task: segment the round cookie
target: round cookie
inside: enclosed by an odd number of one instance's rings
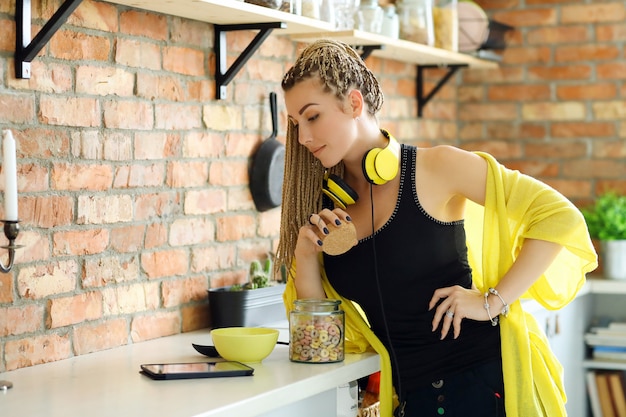
[[[322,250],[329,255],[339,255],[344,253],[357,244],[358,240],[357,241],[356,229],[353,223],[349,222],[342,222],[340,226],[337,226],[333,224],[328,224],[329,234],[324,236]]]

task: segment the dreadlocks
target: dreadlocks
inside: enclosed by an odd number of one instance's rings
[[[351,89],[358,89],[363,96],[369,113],[374,116],[383,105],[383,95],[378,81],[374,75],[365,65],[358,53],[349,46],[339,41],[323,39],[310,44],[303,50],[293,66],[286,73],[281,84],[284,91],[288,91],[298,83],[310,78],[318,78],[325,92],[333,94],[339,101],[343,101]],[[289,120],[287,131],[284,179],[283,183],[280,234],[276,266],[285,265],[288,269],[292,264],[299,228],[308,222],[309,216],[320,211],[322,207],[322,185],[325,169],[317,159],[303,146],[298,143],[298,128]],[[328,170],[329,173],[343,176],[344,167],[342,162]]]

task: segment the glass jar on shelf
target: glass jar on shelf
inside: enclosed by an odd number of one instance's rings
[[[384,13],[382,26],[381,29],[381,34],[388,37],[395,39],[399,39],[399,19],[397,14],[395,4],[387,4],[383,9]]]
[[[305,17],[316,19],[320,20],[320,0],[301,0],[301,15]]]
[[[433,20],[435,31],[435,47],[452,51],[458,52],[458,15],[457,0],[434,0],[433,7]]]
[[[339,308],[341,300],[327,299],[299,299],[294,301],[294,308],[290,311],[289,322],[290,339],[289,344],[289,356],[291,361],[309,363],[319,363],[340,362],[344,360],[344,348],[345,338],[344,334],[345,318],[344,311]]]
[[[435,39],[433,23],[433,13],[432,0],[398,0],[397,5],[399,21],[399,36],[401,39],[430,46],[435,46]]]
[[[378,0],[361,0],[360,4],[356,12],[355,28],[366,32],[375,33],[380,33],[381,31],[384,15],[383,10],[378,3]]]
[[[356,11],[359,6],[359,0],[334,0],[335,15],[336,23],[336,30],[352,30],[355,26],[355,15]]]

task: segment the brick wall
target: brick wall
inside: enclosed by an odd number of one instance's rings
[[[11,128],[17,140],[19,205],[22,224],[15,268],[8,274],[0,274],[0,372],[6,371],[208,326],[206,288],[245,281],[248,262],[262,257],[276,245],[280,209],[257,213],[249,193],[247,169],[250,155],[271,130],[268,100],[269,91],[279,92],[279,140],[284,140],[285,115],[279,88],[280,77],[293,60],[299,45],[273,33],[228,87],[228,99],[215,101],[213,36],[211,24],[144,12],[93,0],[84,0],[32,63],[32,79],[16,80],[13,70],[15,1],[0,2],[0,128]],[[380,121],[403,141],[424,145],[445,143],[489,151],[510,165],[547,181],[577,201],[589,200],[601,187],[616,186],[626,191],[625,153],[626,39],[623,2],[525,1],[482,1],[486,9],[499,20],[517,27],[499,70],[464,70],[427,105],[424,119],[416,119],[415,67],[404,63],[369,58],[367,62],[380,77],[387,95]],[[58,8],[62,0],[33,1],[34,34]],[[247,46],[254,32],[235,32],[227,36],[231,61]],[[427,74],[434,80],[438,75],[436,69]]]

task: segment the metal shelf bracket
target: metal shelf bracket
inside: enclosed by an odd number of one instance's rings
[[[417,106],[417,117],[423,117],[423,110],[425,106],[452,76],[460,68],[469,66],[466,64],[449,64],[444,66],[440,65],[418,65],[417,68],[416,90]],[[431,68],[447,68],[447,72],[426,96],[424,92],[424,70]]]
[[[215,73],[216,89],[216,99],[226,99],[226,87],[238,72],[242,69],[245,64],[256,51],[267,37],[271,34],[272,30],[278,28],[287,28],[286,23],[282,22],[272,22],[268,23],[237,24],[225,25],[214,24],[214,31],[216,63]],[[226,33],[234,30],[259,30],[259,32],[245,49],[232,64],[229,69],[227,67],[227,46]]]
[[[356,46],[355,48],[359,53],[362,60],[366,60],[371,54],[374,50],[377,50],[384,49],[384,45],[363,45],[361,46]]]
[[[31,0],[16,0],[16,11],[15,15],[16,29],[15,68],[15,72],[16,78],[29,79],[31,75],[30,66],[31,62],[37,55],[50,39],[65,22],[69,16],[80,4],[83,0],[66,0],[31,41],[31,25],[32,21],[31,4]]]

